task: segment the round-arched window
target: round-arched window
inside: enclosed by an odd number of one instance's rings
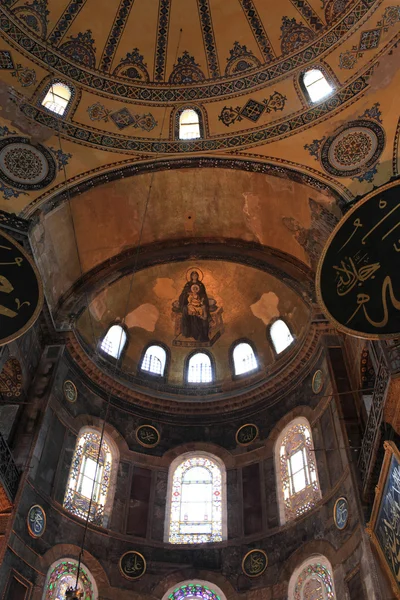
[[[204,353],[198,352],[192,356],[189,360],[187,370],[187,381],[190,383],[208,383],[212,382],[213,378],[211,359],[208,355]]]
[[[76,560],[68,558],[58,560],[52,564],[48,572],[42,600],[65,600],[65,594],[67,589],[71,587],[75,589],[77,581],[78,564]],[[95,581],[89,570],[81,563],[79,571],[78,589],[83,592],[83,600],[98,600],[98,593]]]
[[[333,90],[333,88],[328,81],[320,69],[314,68],[305,72],[303,76],[303,84],[311,102],[317,102],[331,94]]]
[[[237,344],[234,348],[233,353],[233,357],[234,369],[235,375],[241,375],[254,370],[257,369],[257,361],[253,349],[247,342],[242,342]]]
[[[179,139],[186,140],[198,139],[201,137],[200,132],[200,127],[199,114],[194,110],[189,108],[182,111],[179,118]]]

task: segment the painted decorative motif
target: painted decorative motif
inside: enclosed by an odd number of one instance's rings
[[[312,389],[315,394],[318,394],[322,391],[324,383],[324,379],[322,370],[318,369],[314,374],[312,381]]]
[[[160,440],[160,435],[157,429],[150,425],[141,425],[136,431],[136,438],[139,444],[147,448],[153,448],[159,444]]]
[[[77,68],[64,59],[39,40],[33,40],[4,13],[1,17],[1,28],[14,43],[36,59],[44,62],[50,66],[52,71],[61,73],[70,80],[98,90],[102,90],[117,97],[149,102],[192,102],[236,93],[239,89],[241,93],[264,84],[309,64],[310,56],[316,58],[330,49],[333,41],[338,42],[362,19],[379,0],[365,0],[361,3],[357,2],[344,19],[339,22],[324,35],[295,56],[276,61],[274,65],[268,65],[262,70],[231,81],[211,82],[190,89],[186,87],[175,89],[159,87],[146,88],[129,85],[125,79],[125,85],[121,86],[121,82],[105,78],[97,71],[90,72]],[[162,17],[161,29],[163,33],[157,40],[157,46],[155,72],[155,81],[164,81],[166,41],[171,0],[162,0],[160,4],[160,13]],[[260,30],[256,11],[252,0],[239,0],[252,24],[252,28],[259,43],[268,39],[262,28],[262,23]],[[81,9],[87,0],[71,0],[66,10],[66,17],[62,16],[59,21],[68,28],[76,15],[76,11]],[[53,32],[57,35],[54,43],[58,43],[58,23],[49,39],[52,43]],[[158,59],[161,55],[162,73],[160,78]],[[351,99],[347,96],[346,101]]]
[[[44,534],[46,527],[46,515],[44,509],[39,505],[33,505],[29,510],[27,518],[27,523],[28,531],[31,536],[35,538],[40,538]]]
[[[266,554],[263,550],[259,549],[255,549],[248,552],[243,559],[242,564],[242,568],[243,572],[247,577],[254,578],[258,577],[262,575],[266,569],[268,565],[268,558]]]
[[[204,283],[202,282],[203,276],[202,270],[194,266],[193,269],[189,269],[186,275],[188,281],[184,286],[179,299],[173,302],[172,307],[172,317],[175,322],[175,337],[173,341],[174,346],[193,348],[206,347],[210,347],[220,338],[224,331],[223,318],[222,319],[223,307],[218,307],[215,299],[208,296]]]
[[[325,13],[325,20],[330,27],[344,12],[350,4],[352,0],[323,0],[323,6]]]
[[[169,83],[180,85],[184,85],[201,82],[201,81],[206,80],[204,74],[195,60],[187,51],[184,51],[182,57],[178,57],[178,61],[174,66],[173,70],[169,78]]]
[[[27,25],[32,30],[40,37],[45,38],[47,33],[49,11],[47,7],[47,0],[34,0],[14,9],[13,13]]]
[[[70,0],[68,4],[50,35],[48,40],[50,44],[58,45],[66,33],[73,23],[78,14],[85,4],[87,0]]]
[[[15,340],[31,328],[39,316],[43,303],[43,290],[37,269],[32,260],[22,247],[5,232],[0,231],[0,262],[1,266],[0,285],[1,300],[0,311],[0,346]]]
[[[36,73],[34,69],[27,68],[22,66],[21,64],[17,64],[14,71],[13,70],[12,76],[17,78],[22,87],[29,87],[36,82]]]
[[[22,395],[22,384],[23,380],[22,375],[22,371],[20,363],[16,358],[9,358],[4,365],[0,375],[0,393],[3,398],[16,398]]]
[[[63,384],[63,388],[64,396],[68,402],[73,403],[77,401],[78,394],[77,389],[74,383],[70,380],[66,380]]]
[[[101,104],[98,102],[88,107],[87,111],[91,120],[94,121],[100,121],[107,122],[110,120],[121,130],[130,127],[148,132],[152,131],[158,124],[154,117],[151,113],[141,114],[133,114],[126,108],[121,109],[113,113],[113,112],[107,109]]]
[[[351,69],[357,64],[358,59],[362,57],[365,51],[376,49],[379,45],[381,38],[383,32],[387,32],[389,28],[393,26],[400,21],[400,6],[391,6],[386,8],[382,19],[378,21],[375,29],[365,31],[361,32],[360,38],[358,46],[354,46],[351,50],[341,53],[339,59],[339,67],[345,69]]]
[[[318,300],[327,317],[340,330],[354,336],[369,339],[378,339],[400,336],[400,291],[398,274],[400,267],[399,212],[399,184],[395,182],[385,185],[368,195],[351,209],[342,219],[332,233],[322,254],[317,271],[316,284]]]
[[[257,57],[255,57],[253,53],[247,49],[246,45],[240,45],[238,41],[234,42],[234,47],[230,51],[230,56],[227,60],[227,65],[225,71],[226,76],[230,76],[256,68],[260,68],[261,64]]]
[[[159,0],[159,10],[157,32],[156,52],[155,56],[154,77],[155,81],[163,82],[165,77],[166,55],[170,14],[171,4],[171,0]]]
[[[129,551],[123,555],[120,559],[119,564],[119,568],[122,575],[126,578],[130,580],[134,580],[138,579],[143,576],[146,572],[146,561],[144,557],[141,553],[134,551]]]
[[[96,49],[94,46],[94,41],[91,30],[88,30],[84,33],[79,32],[76,36],[71,36],[69,41],[64,42],[59,49],[65,56],[78,63],[90,68],[95,68],[96,64]]]
[[[292,3],[302,16],[308,24],[310,28],[316,32],[316,33],[321,32],[324,28],[324,24],[323,22],[307,0],[291,0]]]
[[[135,48],[132,52],[128,53],[125,58],[121,60],[119,64],[114,71],[113,75],[129,80],[135,81],[148,82],[150,80],[147,68],[147,65],[144,61],[144,57],[139,52],[138,48]]]
[[[348,524],[349,516],[349,507],[347,499],[345,497],[341,497],[335,502],[334,509],[334,520],[336,527],[340,530],[344,530]]]
[[[294,592],[294,600],[303,600],[306,598],[318,598],[317,594],[325,600],[335,600],[334,590],[332,577],[329,571],[325,565],[318,563],[306,566],[298,577]],[[320,594],[323,589],[323,597]]]
[[[44,600],[56,600],[65,598],[67,589],[71,587],[75,588],[77,575],[78,566],[75,562],[64,560],[55,566],[48,579]],[[78,587],[83,593],[84,600],[95,600],[95,595],[91,581],[86,571],[85,567],[81,564],[78,582]]]
[[[266,31],[260,18],[253,0],[239,0],[255,38],[264,57],[266,63],[273,60],[275,55]]]
[[[100,63],[100,70],[107,72],[109,71],[117,48],[119,43],[131,10],[135,0],[121,0],[115,17],[114,22],[106,43]]]
[[[364,112],[359,119],[346,123],[336,130],[332,136],[318,140],[304,146],[314,158],[321,161],[323,168],[332,175],[339,177],[349,177],[356,178],[360,181],[372,181],[377,171],[376,164],[383,151],[385,144],[385,133],[381,123],[381,114],[378,102],[371,108]]]
[[[398,526],[400,519],[400,491],[399,487],[400,477],[400,454],[396,445],[392,442],[384,441],[385,455],[378,483],[370,522],[367,526],[367,530],[381,559],[386,572],[389,576],[392,588],[396,598],[400,598],[400,534]]]
[[[187,584],[176,589],[168,596],[168,600],[183,600],[186,598],[190,599],[195,598],[206,600],[220,600],[220,597],[211,589],[200,584]]]
[[[255,441],[258,437],[259,433],[258,427],[254,424],[245,424],[239,428],[236,434],[236,443],[241,446],[245,446],[249,445]]]
[[[61,148],[57,148],[49,147],[49,148],[55,157],[57,162],[58,169],[61,170],[66,166],[69,164],[69,160],[72,158],[72,154],[64,152]]]
[[[204,456],[188,458],[176,468],[173,476],[169,536],[169,543],[202,543],[222,541],[222,485],[221,470],[215,462]],[[190,502],[194,492],[198,499],[197,503]]]
[[[88,107],[87,110],[90,120],[95,121],[100,121],[107,122],[109,121],[109,117],[112,111],[108,109],[103,105],[99,102],[96,103]]]
[[[315,33],[303,24],[297,22],[295,18],[289,18],[285,16],[282,19],[281,32],[282,32],[280,37],[282,54],[288,54],[294,52],[315,39]]]
[[[14,65],[11,54],[9,51],[5,50],[1,50],[0,53],[0,69],[9,70],[14,70]]]
[[[104,510],[109,487],[112,462],[111,450],[104,440],[99,454],[100,435],[93,432],[86,432],[80,436],[77,442],[70,471],[69,478],[63,505],[70,512],[83,519],[87,518],[91,496],[92,500],[89,521],[99,526],[103,525]],[[98,461],[96,480],[99,484],[93,487],[93,470]]]
[[[198,5],[204,45],[206,52],[209,74],[213,78],[219,77],[220,73],[218,57],[216,46],[211,14],[209,0],[198,0]]]
[[[286,102],[286,97],[278,92],[275,91],[268,99],[263,100],[263,103],[250,99],[247,102],[244,107],[224,107],[218,117],[221,122],[228,127],[238,121],[242,121],[244,117],[256,124],[263,113],[269,113],[283,110]]]
[[[0,178],[6,184],[18,189],[25,190],[39,190],[44,188],[51,184],[55,177],[57,172],[55,161],[51,153],[42,144],[31,145],[28,138],[18,137],[9,137],[0,141]]]

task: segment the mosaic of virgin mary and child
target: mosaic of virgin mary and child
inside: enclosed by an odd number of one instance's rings
[[[178,346],[195,347],[202,347],[211,346],[220,336],[223,332],[223,326],[222,315],[223,309],[218,307],[215,299],[208,296],[205,286],[202,281],[203,277],[203,272],[199,269],[187,271],[187,282],[184,286],[178,300],[173,303],[172,308],[175,321],[175,337],[173,344]]]

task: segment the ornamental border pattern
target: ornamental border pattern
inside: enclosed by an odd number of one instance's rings
[[[169,22],[171,7],[171,0],[159,0],[159,8],[157,30],[156,50],[155,54],[154,73],[154,81],[164,82],[165,78],[166,57],[168,42]]]
[[[362,0],[323,36],[307,47],[288,58],[280,58],[274,63],[256,72],[228,82],[226,77],[221,77],[218,81],[192,87],[181,88],[139,87],[128,82],[103,77],[100,72],[85,70],[81,67],[73,64],[58,53],[46,47],[42,40],[36,39],[31,32],[27,33],[21,24],[17,24],[4,8],[0,6],[0,30],[19,48],[26,52],[42,66],[43,64],[75,81],[94,90],[129,100],[148,102],[165,102],[170,103],[187,101],[192,102],[196,100],[232,95],[240,95],[255,87],[262,86],[274,79],[285,75],[315,60],[328,50],[332,50],[343,37],[351,35],[353,27],[362,20],[372,7],[376,10],[383,0]],[[156,68],[155,79],[161,82],[164,75],[166,39],[157,38]],[[160,0],[169,6],[170,0]],[[159,69],[162,77],[156,75]]]
[[[393,148],[392,164],[393,172],[393,176],[398,176],[399,174],[398,163],[399,156],[398,151],[399,147],[400,129],[400,118],[399,118],[396,129]]]
[[[212,78],[216,78],[220,77],[220,70],[218,56],[216,48],[216,44],[212,19],[209,3],[209,0],[197,0],[198,8],[202,31],[204,47],[206,52],[208,68],[209,73]]]
[[[275,58],[275,54],[261,20],[258,14],[258,12],[252,0],[239,0],[253,34],[261,52],[266,62],[270,62]]]
[[[121,0],[111,29],[107,38],[107,41],[102,53],[100,61],[99,69],[107,74],[111,69],[112,63],[122,35],[135,0]]]
[[[307,0],[291,0],[291,2],[307,23],[312,30],[317,33],[324,29],[325,25],[318,15],[314,10]]]
[[[79,126],[59,119],[36,107],[22,101],[19,107],[22,113],[27,117],[41,124],[54,129],[59,129],[63,135],[78,142],[110,151],[152,153],[161,155],[168,153],[174,154],[222,150],[248,146],[255,146],[288,136],[305,127],[310,127],[321,118],[337,110],[345,104],[356,100],[358,96],[362,94],[368,86],[368,80],[371,74],[371,68],[368,71],[351,82],[348,86],[343,88],[319,104],[301,113],[258,129],[249,130],[228,136],[223,135],[207,139],[201,139],[189,142],[180,140],[134,139],[121,135],[106,133],[87,126]]]
[[[63,12],[49,36],[47,41],[51,44],[58,45],[73,23],[78,14],[85,4],[87,0],[70,0],[68,5]]]

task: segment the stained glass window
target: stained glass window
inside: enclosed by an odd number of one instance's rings
[[[310,69],[304,74],[303,78],[303,82],[306,89],[308,93],[309,97],[312,102],[317,102],[322,99],[331,94],[333,90],[333,88],[329,83],[323,73],[318,69]]]
[[[195,110],[191,109],[185,109],[181,114],[179,120],[179,139],[196,139],[200,138],[200,129],[199,116]]]
[[[87,431],[78,437],[70,471],[67,489],[64,500],[64,507],[72,513],[81,518],[86,519],[88,514],[90,499],[92,495],[92,502],[89,521],[99,526],[103,525],[104,510],[109,488],[112,459],[111,451],[107,443],[103,440],[98,465],[97,462],[99,454],[100,434],[92,431]]]
[[[179,600],[194,599],[196,598],[202,600],[221,600],[219,595],[218,595],[211,589],[204,585],[200,583],[188,583],[177,588],[168,596],[168,600]]]
[[[51,85],[48,90],[42,102],[42,105],[49,110],[61,116],[63,116],[66,110],[72,95],[71,90],[67,85],[61,82],[58,82]]]
[[[279,354],[292,344],[294,340],[293,336],[290,331],[290,330],[284,321],[280,319],[278,319],[271,325],[270,330],[270,334],[276,353]]]
[[[147,349],[141,365],[141,370],[160,376],[164,375],[165,366],[166,362],[166,352],[161,346],[153,345]]]
[[[248,343],[243,342],[236,345],[233,351],[233,358],[235,373],[235,375],[239,375],[255,370],[257,367],[257,361],[252,348]]]
[[[297,517],[311,509],[320,498],[321,494],[318,480],[311,431],[307,421],[303,419],[299,422],[294,422],[284,430],[284,435],[278,440],[279,446],[279,473],[280,485],[283,495],[284,521],[288,521]]]
[[[294,573],[295,577],[294,588],[290,596],[290,600],[335,600],[336,598],[331,570],[328,566],[328,561],[322,557],[320,561],[318,556],[312,559],[303,565]]]
[[[71,560],[66,559],[61,561],[52,567],[47,579],[43,600],[65,600],[65,593],[67,588],[71,587],[75,588],[76,584],[77,572],[78,566],[76,562]],[[83,596],[83,600],[93,600],[97,597],[92,580],[86,567],[81,564],[78,585],[78,589],[84,592]]]
[[[119,325],[112,325],[109,329],[106,335],[103,339],[100,346],[102,351],[114,358],[119,359],[122,352],[125,346],[127,339],[126,333],[123,328]]]
[[[222,541],[222,506],[225,501],[222,483],[222,475],[220,466],[211,458],[204,456],[193,456],[182,461],[176,468],[172,475],[171,505],[169,531],[169,543],[201,543]]]

